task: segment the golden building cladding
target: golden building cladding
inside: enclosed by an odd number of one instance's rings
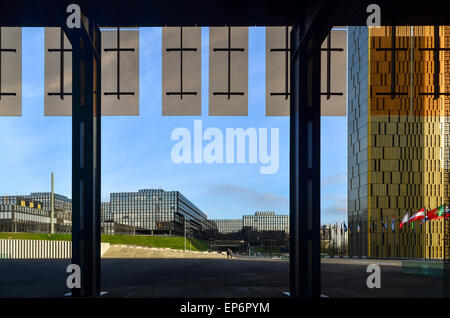
[[[368,117],[368,136],[366,154],[368,163],[367,190],[367,227],[363,227],[367,232],[367,257],[391,257],[444,258],[444,227],[450,220],[443,218],[423,223],[417,221],[399,228],[399,223],[407,212],[410,216],[423,208],[428,211],[444,205],[448,208],[449,203],[449,97],[444,94],[450,91],[450,51],[433,49],[450,48],[450,26],[422,26],[418,27],[400,26],[396,27],[368,28]],[[391,229],[394,218],[395,231]]]

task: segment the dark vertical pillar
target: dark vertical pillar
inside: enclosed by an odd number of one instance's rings
[[[295,297],[320,297],[321,293],[320,268],[320,50],[321,42],[312,35],[306,39],[298,23],[291,32],[291,80],[290,139],[290,210],[291,256],[290,261],[291,279],[290,294]]]
[[[450,298],[450,242],[450,219],[446,217],[445,217],[443,222],[444,229],[443,242],[444,246],[443,265],[443,297],[448,298]],[[445,206],[445,211],[447,211],[447,206]]]
[[[72,45],[72,78],[73,82],[72,109],[72,203],[73,210],[72,215],[72,263],[80,266],[81,272],[81,288],[72,290],[72,296],[96,296],[100,294],[101,273],[100,268],[100,192],[101,176],[100,172],[101,108],[100,80],[101,74],[100,54],[101,50],[101,35],[98,26],[91,21],[84,19],[81,29],[64,29]]]

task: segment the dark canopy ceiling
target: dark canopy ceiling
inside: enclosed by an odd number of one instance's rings
[[[0,0],[0,25],[7,26],[57,26],[66,20],[65,7],[72,2],[80,4],[82,11],[96,18],[100,26],[169,26],[188,25],[213,26],[234,25],[247,26],[292,25],[299,19],[309,20],[322,10],[332,8],[334,25],[364,25],[367,17],[366,8],[369,3],[377,3],[381,8],[381,21],[383,25],[450,25],[450,12],[444,6],[448,1],[428,0],[424,1],[386,0],[295,0],[170,0],[159,1],[153,0],[142,1],[134,0],[43,0],[39,1],[23,0]]]

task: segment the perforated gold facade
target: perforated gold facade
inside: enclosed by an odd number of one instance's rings
[[[410,216],[423,208],[428,211],[443,205],[448,208],[449,202],[448,172],[449,96],[441,94],[450,91],[449,63],[450,57],[449,51],[433,49],[450,48],[450,27],[442,26],[436,28],[425,26],[418,27],[402,26],[400,27],[352,28],[348,31],[361,37],[362,32],[367,32],[367,54],[349,76],[350,81],[367,81],[367,99],[360,99],[354,92],[353,100],[349,99],[349,113],[361,114],[368,108],[367,117],[349,116],[350,133],[354,133],[355,125],[350,124],[351,120],[362,120],[368,125],[357,124],[357,134],[367,135],[367,147],[349,147],[349,156],[367,162],[367,172],[359,170],[356,177],[349,159],[349,223],[360,227],[362,233],[350,236],[351,255],[375,257],[444,258],[444,224],[449,220],[442,218],[434,221],[408,223],[400,229],[398,225],[407,212]],[[352,202],[361,197],[367,198],[367,209],[359,208]],[[359,46],[352,52],[363,52]],[[361,186],[361,180],[366,181],[366,187]],[[349,59],[355,56],[349,50]],[[358,188],[354,185],[358,177]],[[350,136],[349,145],[354,140]],[[365,236],[367,240],[362,240],[360,236]],[[364,63],[367,63],[366,76]],[[359,244],[368,244],[362,248]],[[356,62],[350,60],[349,65]],[[367,133],[360,130],[367,129]]]

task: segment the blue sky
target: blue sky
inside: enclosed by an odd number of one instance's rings
[[[131,192],[146,188],[161,188],[167,190],[179,190],[211,218],[239,218],[243,215],[259,210],[288,214],[289,210],[289,119],[285,117],[265,117],[265,28],[249,28],[249,117],[208,117],[208,28],[202,28],[202,116],[182,117],[161,117],[161,28],[140,28],[140,117],[102,117],[102,200],[108,200],[110,192]],[[44,117],[44,28],[23,28],[23,117],[0,117],[0,146],[2,150],[0,158],[0,195],[9,195],[50,190],[50,172],[55,172],[55,192],[71,197],[71,117]],[[280,166],[277,174],[263,175],[259,173],[260,164],[176,164],[172,162],[170,154],[175,142],[170,137],[174,128],[185,127],[192,132],[194,119],[202,119],[203,129],[216,126],[224,133],[226,128],[280,128]],[[322,223],[346,221],[347,206],[347,117],[322,117]]]

